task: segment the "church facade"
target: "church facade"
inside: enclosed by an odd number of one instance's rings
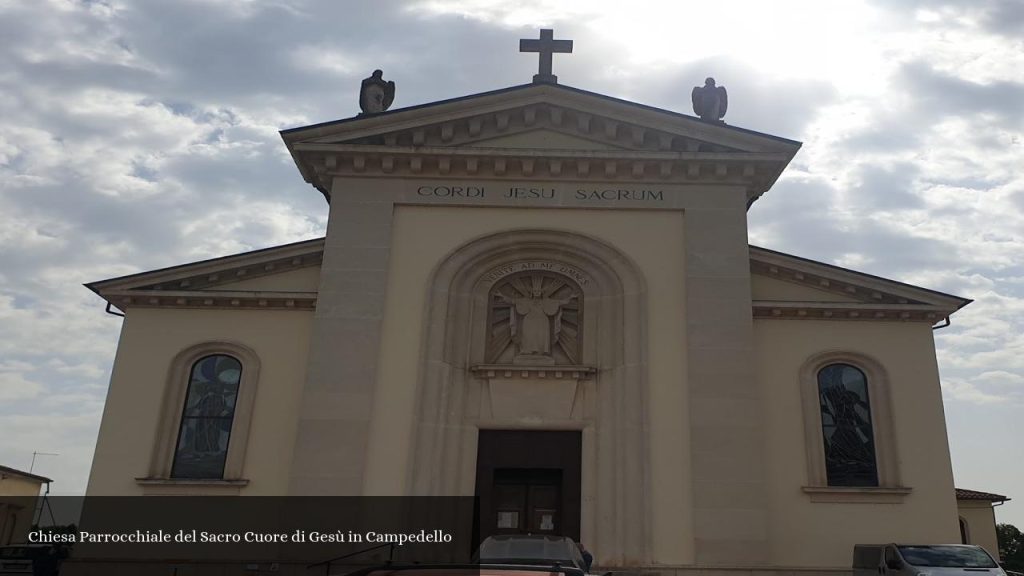
[[[125,316],[88,490],[88,494],[387,495],[460,495],[480,497],[482,535],[521,532],[563,534],[584,542],[602,568],[797,572],[848,570],[855,542],[959,542],[958,519],[932,330],[968,300],[747,244],[747,210],[770,188],[799,149],[800,143],[547,82],[533,84],[281,132],[301,174],[331,204],[327,237],[94,283],[89,286]]]

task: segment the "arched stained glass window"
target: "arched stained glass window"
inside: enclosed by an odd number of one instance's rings
[[[192,366],[171,472],[171,478],[220,479],[223,475],[234,415],[242,369],[242,365],[236,358],[225,355],[210,355],[199,359]]]
[[[863,371],[849,364],[837,363],[823,367],[817,374],[817,379],[828,486],[858,486],[873,487],[879,485],[875,443],[867,380]]]

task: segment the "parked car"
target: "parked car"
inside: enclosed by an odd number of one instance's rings
[[[389,564],[381,566],[366,568],[351,573],[346,576],[577,576],[581,574],[577,568],[564,566],[501,565],[485,564],[458,565],[442,564],[433,565],[429,564]]]
[[[941,545],[862,544],[854,546],[853,561],[853,576],[986,576],[1007,576],[996,561],[980,546],[972,545]]]
[[[487,537],[480,545],[474,559],[481,564],[552,566],[556,564],[577,569],[584,574],[589,572],[590,564],[585,558],[576,542],[569,537],[546,535],[520,535],[496,535]]]

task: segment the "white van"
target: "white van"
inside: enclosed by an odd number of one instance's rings
[[[981,547],[974,545],[914,545],[887,544],[883,545],[855,545],[853,557],[853,576],[1006,576],[1005,572],[991,556]]]

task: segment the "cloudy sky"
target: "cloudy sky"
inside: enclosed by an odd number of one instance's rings
[[[377,67],[398,84],[396,108],[530,82],[537,56],[517,53],[518,38],[535,37],[541,25],[575,41],[575,54],[555,56],[555,72],[565,84],[688,114],[690,88],[711,74],[730,90],[728,123],[803,141],[804,147],[780,182],[750,210],[752,243],[976,299],[936,335],[956,484],[1016,497],[998,511],[1000,519],[1024,527],[1024,44],[1024,3],[1017,0],[764,0],[700,2],[482,0],[362,1],[266,0],[0,0],[0,272],[0,464],[28,469],[34,451],[60,454],[38,457],[34,471],[55,478],[54,492],[74,494],[84,491],[120,326],[83,282],[321,236],[328,211],[321,195],[302,181],[278,136],[277,130],[355,115],[359,81]]]

